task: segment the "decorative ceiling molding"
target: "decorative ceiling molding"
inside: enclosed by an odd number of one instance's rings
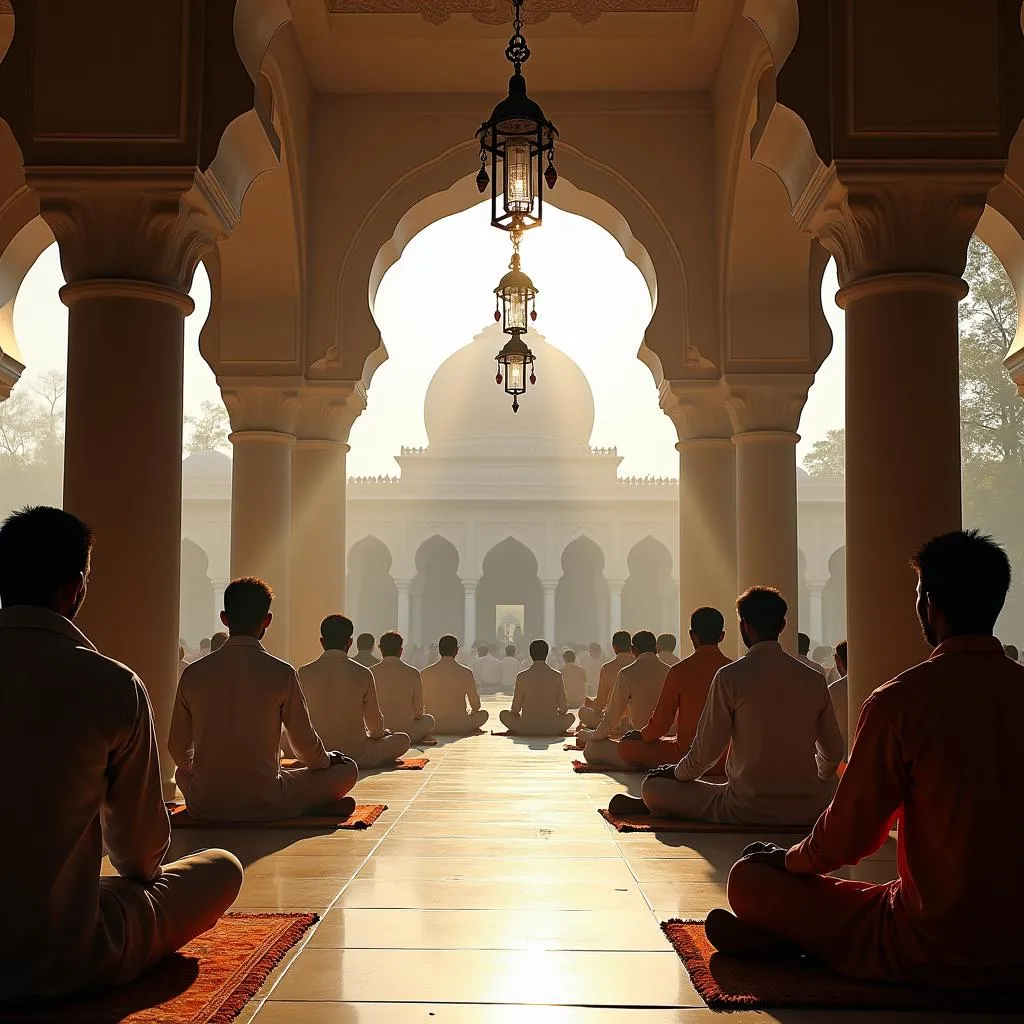
[[[511,4],[506,0],[326,0],[331,14],[419,14],[431,24],[442,24],[454,14],[470,14],[475,20],[487,24],[503,24],[511,22]],[[566,13],[582,25],[596,20],[602,13],[694,13],[700,0],[528,0],[523,9],[523,23],[533,24],[546,20],[552,13]]]

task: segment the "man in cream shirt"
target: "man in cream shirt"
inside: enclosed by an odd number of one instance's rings
[[[505,646],[505,655],[500,662],[500,673],[499,686],[500,692],[507,693],[513,692],[517,675],[524,667],[529,667],[528,663],[520,662],[517,657],[517,649],[515,645],[510,644]]]
[[[604,660],[601,645],[593,641],[579,659],[579,663],[586,673],[587,697],[592,698],[598,694],[600,673]]]
[[[432,716],[424,713],[423,689],[420,670],[402,661],[404,642],[400,633],[393,631],[382,634],[379,640],[379,647],[383,660],[372,669],[379,705],[384,717],[384,725],[394,731],[400,731],[408,735],[413,746],[417,744],[434,731],[435,723]]]
[[[613,659],[605,663],[600,670],[597,696],[592,699],[588,698],[584,707],[579,710],[580,726],[595,730],[600,723],[621,669],[634,660],[631,647],[631,636],[626,630],[619,630],[612,635]]]
[[[457,637],[446,635],[440,638],[438,644],[439,660],[421,672],[425,707],[434,718],[434,731],[443,735],[465,735],[481,729],[488,719],[488,712],[482,709],[472,671],[456,662],[459,651]]]
[[[572,648],[568,648],[563,651],[562,658],[561,675],[568,705],[570,709],[578,709],[583,705],[586,699],[586,672],[576,661],[576,653]]]
[[[479,645],[477,649],[478,656],[472,667],[474,678],[479,694],[494,695],[498,690],[501,678],[501,661],[491,653],[488,645]]]
[[[627,770],[629,766],[619,754],[617,737],[626,731],[642,729],[650,719],[663,689],[669,666],[657,656],[657,642],[654,634],[648,631],[641,631],[632,636],[632,651],[636,660],[622,668],[619,673],[602,720],[595,730],[580,729],[578,742],[584,743],[584,757],[589,763]]]
[[[230,631],[224,647],[188,667],[180,677],[167,746],[177,767],[175,778],[192,816],[212,820],[256,821],[300,817],[320,806],[345,800],[351,811],[355,804],[347,795],[359,778],[355,761],[338,751],[328,752],[312,726],[294,667],[269,654],[260,642],[271,622],[272,589],[261,579],[240,578],[227,585],[221,619]],[[304,767],[282,771],[279,761],[283,727],[295,755]]]
[[[0,1003],[58,998],[125,985],[214,924],[234,900],[242,883],[242,866],[230,852],[210,849],[161,865],[171,843],[151,707],[144,685],[131,669],[100,654],[72,622],[86,595],[93,535],[83,522],[57,508],[35,507],[12,514],[0,529],[0,690],[5,733],[42,742],[45,756],[36,757],[20,783],[5,790],[5,841],[0,844],[0,870],[8,885],[4,897],[4,927],[0,933]],[[117,875],[99,877],[104,849]]]
[[[520,672],[516,679],[511,709],[500,711],[500,719],[510,733],[540,736],[562,736],[571,727],[575,719],[573,714],[569,713],[561,675],[545,664],[550,648],[545,640],[534,640],[530,645],[531,667]]]
[[[675,652],[677,644],[677,638],[674,634],[668,633],[664,633],[657,636],[657,657],[669,667],[671,667],[679,663],[681,659]]]
[[[787,606],[781,595],[770,587],[753,587],[737,600],[741,636],[749,651],[744,657],[717,670],[692,746],[678,765],[666,765],[649,774],[641,787],[642,801],[618,793],[609,804],[613,813],[643,813],[716,823],[789,827],[811,825],[829,804],[837,784],[835,773],[845,751],[823,675],[786,654],[777,641],[785,625]],[[699,781],[730,745],[724,784]]]
[[[411,746],[410,738],[406,733],[385,731],[372,672],[349,656],[354,629],[352,620],[340,615],[330,615],[321,622],[321,644],[325,650],[317,660],[299,669],[299,679],[313,725],[327,746],[344,750],[362,770],[394,764]]]
[[[380,659],[375,656],[373,652],[375,641],[373,634],[364,632],[358,635],[356,639],[356,644],[357,654],[351,659],[365,668],[370,669],[379,664]]]

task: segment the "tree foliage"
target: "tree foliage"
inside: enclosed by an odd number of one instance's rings
[[[184,418],[185,425],[191,429],[184,449],[189,453],[193,453],[220,448],[229,448],[228,434],[230,429],[229,419],[225,408],[219,403],[207,400],[202,402],[200,415],[194,416],[189,415]]]
[[[845,428],[828,430],[825,437],[815,442],[803,461],[804,467],[812,477],[842,477],[845,472]]]

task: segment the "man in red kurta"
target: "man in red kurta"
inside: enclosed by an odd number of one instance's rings
[[[714,677],[719,668],[731,662],[720,650],[719,645],[724,638],[724,617],[717,609],[706,607],[695,610],[691,617],[689,636],[695,653],[670,667],[658,703],[647,724],[641,729],[627,732],[619,743],[618,752],[621,758],[631,766],[652,769],[664,764],[681,760],[691,746]],[[724,775],[725,753],[709,774]],[[675,738],[667,737],[675,720]]]
[[[1020,808],[1019,756],[1024,746],[1024,668],[1008,660],[992,633],[1011,580],[1007,555],[990,539],[972,531],[942,535],[924,546],[913,562],[919,577],[917,609],[927,641],[935,648],[930,658],[876,690],[864,704],[847,769],[830,807],[822,814],[809,837],[789,850],[756,843],[731,870],[728,896],[734,912],[712,911],[707,922],[708,939],[724,954],[761,955],[807,953],[839,971],[859,978],[957,988],[995,987],[1019,982],[1024,968],[1024,874],[1015,869],[1024,845]],[[883,846],[895,815],[901,818],[897,844],[897,879],[881,885],[835,879],[829,873],[867,857]]]

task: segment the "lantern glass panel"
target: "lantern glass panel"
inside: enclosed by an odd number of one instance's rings
[[[508,214],[532,214],[534,203],[533,162],[531,158],[531,146],[526,140],[506,143],[504,160],[505,178],[505,209]]]
[[[511,289],[505,296],[505,331],[519,330],[525,332],[528,326],[527,303],[527,297],[525,291],[518,289]]]
[[[506,371],[506,390],[510,393],[521,393],[525,391],[525,366],[521,356],[512,356],[507,364]]]

